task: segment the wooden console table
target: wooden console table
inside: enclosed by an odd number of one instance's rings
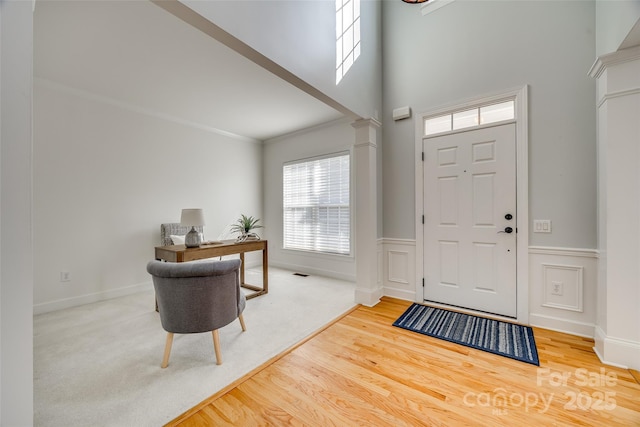
[[[240,272],[240,282],[242,287],[254,291],[245,296],[249,299],[268,293],[268,248],[267,241],[263,240],[240,242],[233,240],[226,240],[216,244],[202,245],[197,248],[186,248],[185,245],[179,245],[161,246],[155,247],[155,259],[170,262],[184,262],[235,254],[239,254],[242,262]],[[262,251],[263,275],[263,286],[261,287],[245,283],[245,266],[244,253],[254,251]]]

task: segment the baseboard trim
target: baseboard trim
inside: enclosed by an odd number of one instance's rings
[[[613,366],[625,369],[630,369],[640,370],[640,342],[635,342],[607,336],[599,326],[596,330],[596,346],[593,347],[594,351],[602,363]]]
[[[411,301],[415,301],[416,296],[414,291],[403,290],[387,287],[383,287],[383,295],[403,300]]]
[[[355,275],[346,274],[328,270],[315,268],[306,266],[287,263],[269,261],[269,266],[271,267],[280,268],[291,271],[303,273],[331,278],[352,282],[356,281]]]
[[[93,303],[110,299],[133,294],[153,289],[153,285],[151,281],[142,283],[110,290],[83,295],[69,298],[61,299],[49,302],[37,304],[33,305],[33,314],[36,315],[74,307],[86,304]]]
[[[595,330],[596,326],[593,324],[581,322],[545,315],[533,313],[529,313],[529,322],[530,326],[533,326],[574,335],[590,338],[595,338]]]

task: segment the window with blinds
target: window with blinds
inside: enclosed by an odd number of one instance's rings
[[[283,249],[301,250],[344,255],[350,255],[350,153],[340,153],[323,157],[288,163],[283,166]]]

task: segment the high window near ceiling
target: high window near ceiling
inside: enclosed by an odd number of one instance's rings
[[[283,167],[283,248],[287,249],[344,255],[350,255],[351,216],[350,211],[350,153],[339,153],[326,156],[286,163]]]
[[[336,0],[336,84],[338,84],[360,55],[360,0]]]

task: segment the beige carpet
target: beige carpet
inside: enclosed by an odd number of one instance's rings
[[[159,426],[169,421],[302,339],[354,306],[354,283],[312,276],[299,278],[288,271],[272,268],[269,275],[269,293],[248,301],[244,315],[248,330],[243,334],[238,321],[219,330],[224,364],[216,366],[211,334],[176,335],[168,369],[160,368],[166,333],[162,330],[158,314],[154,310],[154,295],[150,284],[150,291],[111,300],[40,315],[34,317],[34,417],[36,426]],[[260,284],[261,270],[247,270],[247,282]]]

